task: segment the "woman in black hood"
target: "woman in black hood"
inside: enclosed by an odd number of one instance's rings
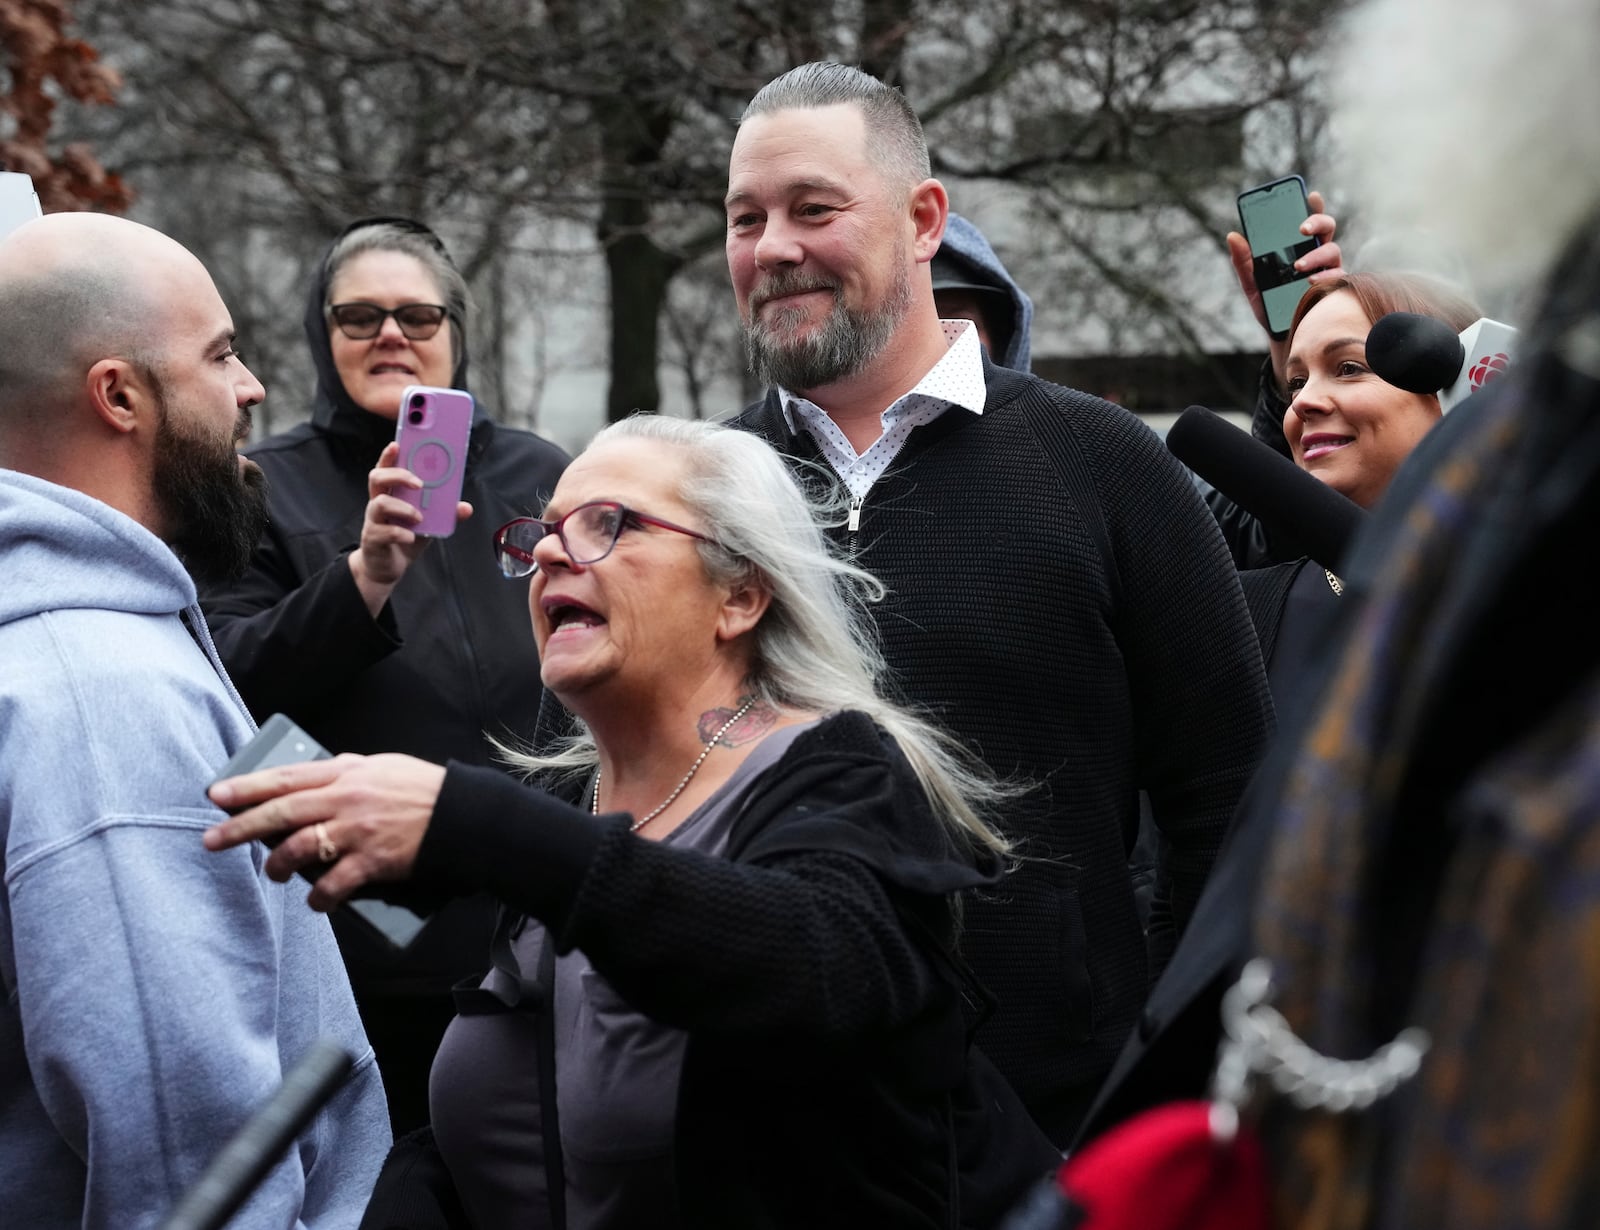
[[[506,581],[494,561],[493,534],[507,519],[540,512],[568,460],[559,448],[531,433],[500,427],[477,405],[462,496],[475,511],[449,538],[396,544],[379,459],[394,437],[400,390],[409,383],[467,387],[467,287],[436,235],[409,218],[359,220],[346,229],[325,256],[308,301],[304,322],[318,379],[311,420],[247,450],[268,478],[270,524],[243,579],[202,593],[207,620],[229,672],[257,721],[283,711],[333,752],[403,751],[436,762],[491,763],[490,737],[529,739],[541,697],[527,605],[527,582]],[[485,969],[495,911],[486,898],[454,902],[424,920],[392,906],[366,901],[338,911],[333,924],[383,1074],[396,1135],[427,1121],[427,1076],[435,1048],[453,1013],[452,985]]]

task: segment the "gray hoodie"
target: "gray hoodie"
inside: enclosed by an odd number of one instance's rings
[[[211,646],[189,576],[171,550],[135,521],[76,491],[0,469],[0,968],[0,1220],[10,1227],[145,1226],[160,1221],[244,1120],[277,1089],[283,1073],[321,1036],[355,1053],[358,1069],[229,1225],[355,1227],[390,1141],[385,1099],[327,920],[304,905],[305,884],[273,885],[260,870],[266,851],[258,844],[214,855],[202,848],[201,831],[221,817],[203,793],[216,771],[255,729]]]

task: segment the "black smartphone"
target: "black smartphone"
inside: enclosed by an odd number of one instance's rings
[[[282,765],[333,758],[331,754],[284,714],[279,713],[270,716],[248,743],[232,756],[219,772],[213,782],[259,770]],[[326,868],[317,864],[301,869],[302,877],[314,881]],[[286,834],[261,839],[269,847],[276,846]]]
[[[1305,290],[1308,273],[1295,270],[1294,262],[1320,244],[1320,239],[1302,234],[1299,228],[1310,213],[1304,181],[1300,175],[1290,175],[1246,190],[1238,196],[1238,209],[1243,233],[1250,245],[1255,283],[1261,294],[1270,333],[1277,340],[1287,335],[1295,310]]]
[[[214,780],[221,780],[259,770],[293,763],[329,759],[332,755],[283,713],[273,715],[261,726],[256,735],[225,764]]]

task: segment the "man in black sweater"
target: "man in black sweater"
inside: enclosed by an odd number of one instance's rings
[[[1137,419],[1111,404],[987,362],[970,323],[939,321],[927,264],[939,247],[949,207],[945,188],[932,178],[919,122],[901,94],[853,68],[812,63],[768,84],[747,108],[733,149],[727,205],[727,255],[753,369],[772,391],[735,420],[799,461],[822,463],[849,493],[849,515],[840,537],[890,590],[875,612],[894,690],[933,715],[998,775],[1024,788],[998,818],[1022,860],[1002,886],[967,902],[963,948],[999,1004],[977,1037],[1057,1143],[1066,1143],[1139,1011],[1151,979],[1192,909],[1272,722],[1260,656],[1226,547],[1185,473]],[[1128,867],[1141,787],[1150,794],[1165,856],[1148,943],[1137,915]]]

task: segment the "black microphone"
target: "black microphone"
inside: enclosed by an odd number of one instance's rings
[[[1375,374],[1389,384],[1419,395],[1435,395],[1455,382],[1462,372],[1466,353],[1459,334],[1447,324],[1437,318],[1410,312],[1391,312],[1372,324],[1366,342],[1367,362]]]
[[[1272,530],[1292,540],[1318,564],[1338,573],[1348,545],[1365,520],[1364,509],[1299,468],[1268,446],[1201,406],[1186,408],[1166,434],[1168,449],[1184,464]]]
[[[243,1125],[203,1173],[163,1224],[161,1230],[220,1230],[353,1070],[353,1057],[339,1045],[325,1039],[318,1042],[286,1075],[278,1092]]]

